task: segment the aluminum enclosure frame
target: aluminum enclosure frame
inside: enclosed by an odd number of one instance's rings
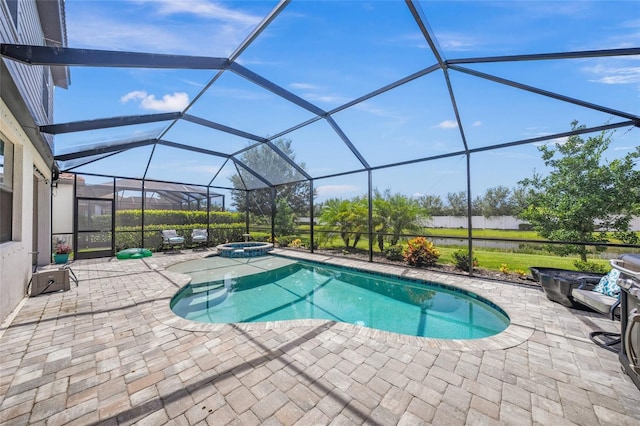
[[[625,127],[640,127],[640,116],[631,112],[619,110],[470,69],[464,65],[499,62],[513,62],[622,56],[640,56],[640,47],[515,55],[446,59],[417,1],[406,0],[406,5],[430,50],[436,59],[436,63],[328,111],[298,96],[237,62],[238,58],[276,18],[289,4],[290,0],[282,0],[274,8],[229,57],[209,57],[40,46],[0,44],[0,55],[5,59],[33,65],[135,68],[152,68],[209,70],[218,71],[201,89],[184,110],[167,113],[104,118],[63,123],[41,123],[38,128],[42,133],[55,135],[150,123],[168,123],[154,138],[116,141],[54,155],[54,160],[61,161],[77,160],[72,166],[61,171],[73,173],[83,165],[138,147],[152,146],[146,169],[141,178],[143,182],[147,179],[148,170],[157,146],[164,146],[224,159],[223,163],[209,183],[208,189],[222,170],[230,162],[241,177],[240,169],[247,173],[272,191],[272,201],[280,185],[307,182],[313,195],[314,180],[367,172],[367,194],[369,213],[369,260],[372,260],[373,247],[372,202],[372,171],[464,155],[466,159],[469,248],[471,253],[473,240],[471,218],[471,156],[476,153],[577,135]],[[452,108],[456,118],[463,149],[444,154],[373,166],[352,142],[348,135],[332,117],[339,112],[434,72],[443,74]],[[456,94],[451,85],[450,75],[453,71],[566,103],[605,113],[615,117],[618,121],[604,125],[475,148],[469,147],[458,109]],[[312,118],[297,124],[270,137],[263,137],[209,120],[189,112],[205,92],[226,72],[232,73],[255,85],[262,87],[278,97],[312,114]],[[341,173],[313,176],[276,146],[274,140],[322,120],[334,131],[338,138],[354,156],[361,167]],[[181,120],[255,142],[254,144],[230,154],[171,141],[164,137]],[[265,144],[303,179],[276,184],[240,159],[241,153]],[[216,187],[222,189],[252,191],[245,183],[245,188]],[[310,232],[313,242],[314,226],[312,219]],[[310,216],[313,220],[313,198],[312,194]],[[275,215],[275,202],[273,202],[271,216]],[[167,182],[177,184],[186,182]]]

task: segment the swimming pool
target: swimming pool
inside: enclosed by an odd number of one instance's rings
[[[233,259],[211,258],[209,267],[203,263],[180,265],[177,270],[192,275],[195,281],[179,290],[169,303],[174,313],[186,319],[207,323],[263,322],[302,319],[321,319],[343,322],[406,335],[450,339],[475,339],[494,335],[509,327],[509,318],[499,307],[474,294],[440,284],[416,282],[389,276],[383,276],[309,262],[276,260],[277,256],[267,256],[253,272],[235,273],[241,269],[224,269]],[[206,279],[217,275],[219,279],[209,281]]]

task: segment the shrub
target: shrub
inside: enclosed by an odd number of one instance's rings
[[[277,242],[278,242],[280,247],[288,247],[291,243],[293,241],[297,239],[299,237],[292,235],[282,235],[277,238]]]
[[[303,237],[301,238],[302,246],[307,248],[311,248],[311,244],[310,239],[309,237]],[[314,250],[318,249],[318,241],[316,238],[316,242],[315,240],[313,247]]]
[[[502,263],[500,267],[500,270],[503,274],[508,275],[509,273],[509,269],[506,263]]]
[[[300,238],[297,238],[292,241],[291,240],[290,246],[293,247],[299,248],[303,246],[302,241]]]
[[[598,274],[603,274],[603,275],[608,273],[610,268],[608,266],[600,264],[595,262],[587,261],[576,260],[572,263],[576,269],[580,271]]]
[[[452,254],[455,267],[461,270],[465,271],[469,271],[471,270],[468,252],[464,250],[458,250]],[[477,258],[473,257],[473,266],[475,269],[479,264]]]
[[[403,247],[398,245],[394,245],[384,249],[383,253],[385,258],[392,261],[400,261],[404,260],[403,251]]]
[[[406,246],[403,251],[405,261],[411,266],[421,267],[424,266],[434,266],[439,258],[440,253],[432,242],[423,237],[418,237],[408,241]]]
[[[271,233],[269,232],[250,232],[250,237],[248,238],[252,241],[261,242],[271,242]]]

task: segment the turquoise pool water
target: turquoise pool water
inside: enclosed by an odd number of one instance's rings
[[[182,288],[171,301],[171,309],[179,316],[195,321],[209,323],[261,322],[300,319],[322,319],[344,322],[396,333],[426,337],[452,339],[471,339],[491,336],[504,330],[510,324],[507,315],[496,306],[475,295],[437,284],[431,285],[306,262],[286,262],[283,266],[276,262],[275,269],[257,268],[258,272],[240,276],[227,270],[223,271],[225,278],[212,281],[195,282]],[[215,275],[204,264],[200,263],[192,272],[194,277],[201,277],[205,274]],[[189,265],[178,268],[188,274]]]

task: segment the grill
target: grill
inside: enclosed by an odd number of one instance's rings
[[[638,389],[640,389],[640,254],[625,254],[616,259],[611,260],[611,265],[621,273],[617,283],[621,288],[621,330],[622,340],[621,349],[619,353],[619,358],[623,368],[626,373],[632,380]]]

